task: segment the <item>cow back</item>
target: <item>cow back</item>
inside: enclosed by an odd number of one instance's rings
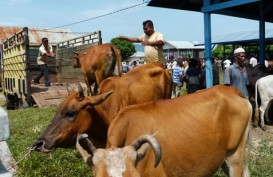
[[[162,166],[155,169],[152,168],[152,164],[147,164],[143,163],[139,170],[143,170],[148,169],[152,172],[160,170],[165,171],[168,176],[212,176],[222,164],[226,154],[230,154],[234,152],[238,146],[244,146],[247,135],[246,131],[249,127],[250,117],[252,113],[251,106],[247,100],[243,98],[240,92],[236,88],[219,85],[210,89],[206,89],[201,91],[174,99],[162,100],[125,107],[119,113],[108,129],[108,135],[107,146],[114,146],[121,147],[132,142],[134,138],[141,134],[150,133],[158,131],[156,136],[162,147]]]
[[[162,99],[167,99],[171,97],[172,80],[171,76],[168,71],[163,68],[161,64],[155,63],[149,63],[144,65],[137,67],[129,72],[125,75],[119,78],[113,77],[108,78],[102,82],[99,88],[99,94],[106,93],[112,90],[114,91],[110,97],[106,100],[99,106],[101,111],[106,114],[107,113],[106,117],[107,117],[110,123],[118,113],[120,109],[126,106],[141,103]]]

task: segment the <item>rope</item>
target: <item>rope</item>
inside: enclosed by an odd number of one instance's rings
[[[15,163],[11,163],[11,166],[7,169],[8,171],[12,169],[12,168],[15,169],[16,165],[20,163],[23,159],[25,159],[29,157],[32,151],[36,149],[36,146],[35,146],[31,148],[30,149],[21,159],[20,159]]]

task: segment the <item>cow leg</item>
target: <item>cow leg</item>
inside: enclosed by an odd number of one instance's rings
[[[272,104],[273,106],[273,100],[272,98],[269,102],[265,111],[265,123],[270,124],[271,124],[271,120],[272,122],[270,115],[273,113],[270,112],[271,106]]]
[[[228,154],[225,160],[225,164],[222,166],[223,170],[227,173],[229,177],[250,177],[249,171],[248,168],[248,158],[247,156],[245,161],[245,152],[247,141],[249,130],[249,125],[245,132],[244,136],[242,139],[240,144],[237,148],[232,154]],[[223,168],[226,164],[227,169]],[[250,143],[250,140],[248,140],[248,143]],[[249,151],[248,153],[250,153]],[[248,147],[249,149],[249,146]]]
[[[94,92],[98,92],[98,88],[100,84],[105,78],[104,74],[104,70],[100,71],[96,71],[95,74],[96,80],[94,90]]]
[[[264,130],[265,132],[266,129],[264,121],[264,118],[265,112],[263,108],[260,108],[260,112],[261,126],[262,130]]]
[[[87,95],[90,96],[91,96],[91,87],[88,77],[85,76],[85,74],[84,74],[84,78],[87,88]]]

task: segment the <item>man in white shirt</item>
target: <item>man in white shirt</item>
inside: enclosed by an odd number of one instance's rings
[[[249,64],[253,66],[252,67],[256,66],[258,64],[257,60],[254,55],[251,55],[250,61]]]
[[[154,31],[154,28],[153,23],[151,20],[147,20],[143,22],[143,29],[145,34],[144,34],[137,38],[131,38],[124,36],[120,36],[117,38],[124,40],[126,40],[132,42],[141,42],[144,47],[145,53],[145,57],[147,62],[152,62],[156,61],[162,63],[163,65],[164,61],[164,57],[163,50],[164,41],[163,36],[160,32]]]
[[[228,67],[230,67],[231,61],[227,58],[228,59],[224,60],[223,65],[224,63],[224,70]]]
[[[37,64],[38,64],[41,71],[40,72],[32,81],[37,84],[39,84],[39,81],[42,76],[44,76],[45,80],[45,85],[46,87],[50,87],[51,84],[50,83],[48,71],[48,67],[47,65],[48,61],[48,57],[54,58],[55,56],[52,46],[48,44],[48,38],[44,37],[43,39],[42,37],[42,44],[39,49],[39,53],[37,59]]]

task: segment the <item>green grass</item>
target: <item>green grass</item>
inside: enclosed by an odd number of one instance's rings
[[[48,154],[39,153],[34,150],[28,159],[23,160],[18,164],[18,168],[16,176],[33,177],[61,177],[84,177],[91,176],[91,171],[78,153],[76,149],[58,149],[52,153]],[[53,107],[46,108],[33,108],[16,110],[8,111],[9,119],[10,120],[11,136],[8,142],[13,158],[17,161],[23,157],[27,153],[29,149],[37,138],[38,138],[49,123],[56,111],[56,107]]]

